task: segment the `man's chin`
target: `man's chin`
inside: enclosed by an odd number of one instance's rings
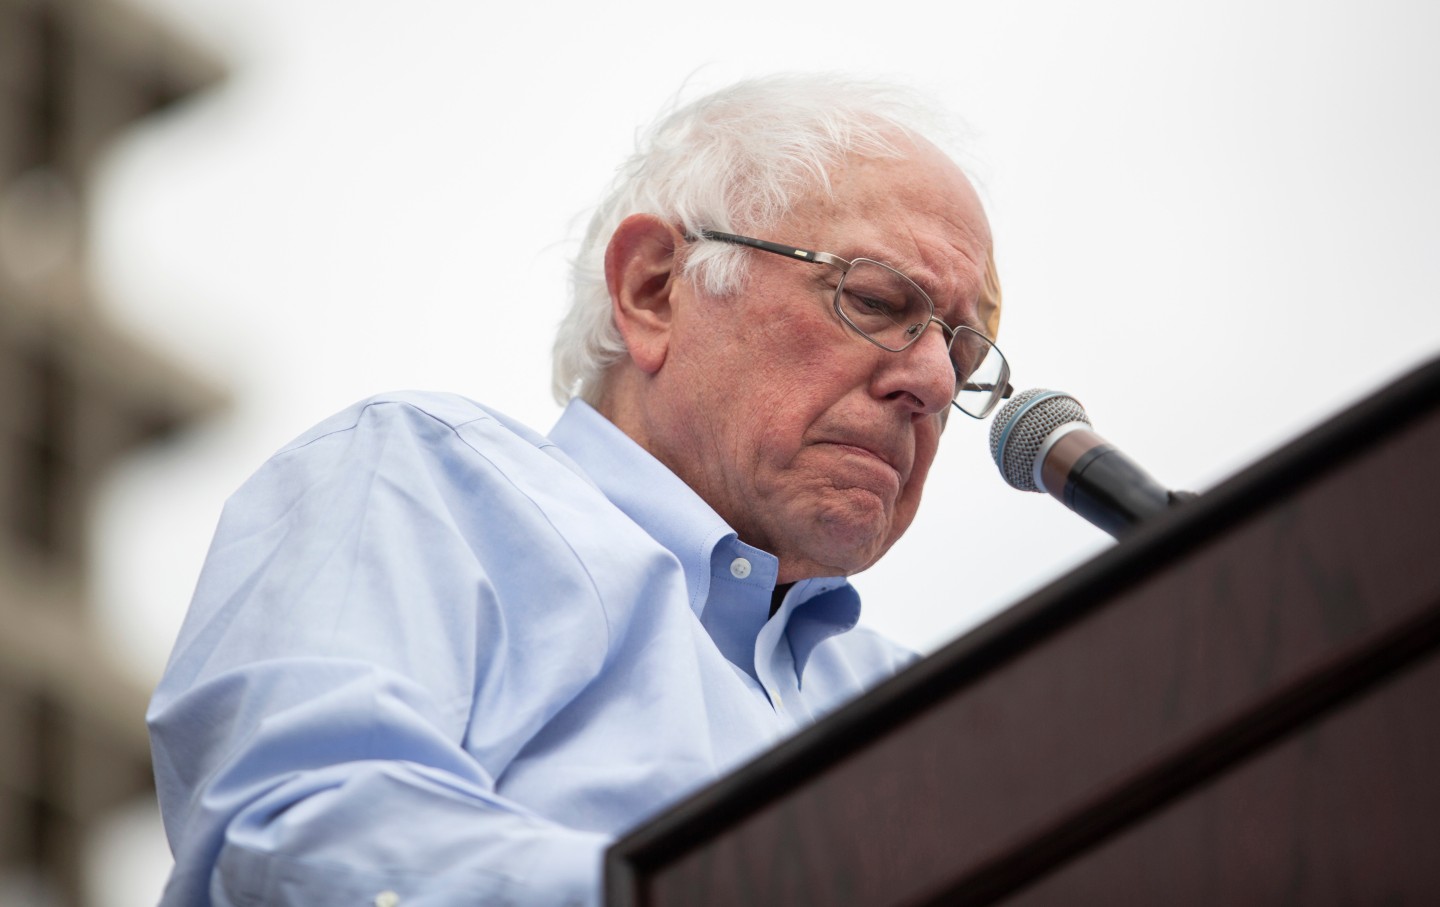
[[[809,578],[832,576],[849,576],[859,573],[876,563],[889,547],[889,544],[858,549],[842,550],[832,547],[817,552],[811,557],[800,556],[788,558],[782,556],[778,583],[787,583]]]
[[[893,511],[871,500],[875,506],[860,507],[848,506],[842,509],[829,509],[821,514],[813,525],[817,531],[814,546],[817,561],[828,565],[827,575],[851,575],[869,567],[887,551],[892,543]]]

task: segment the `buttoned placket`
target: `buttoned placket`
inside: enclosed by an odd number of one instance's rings
[[[786,629],[790,614],[795,605],[796,588],[791,587],[780,607],[761,630],[756,639],[755,662],[757,675],[777,714],[792,728],[804,722],[805,711],[798,697],[799,689],[794,670],[794,663],[790,655]]]

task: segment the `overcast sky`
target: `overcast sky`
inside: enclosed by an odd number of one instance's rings
[[[685,84],[687,97],[740,77],[782,70],[839,69],[894,78],[929,92],[969,123],[968,163],[989,209],[1007,302],[1000,337],[1019,386],[1063,387],[1084,401],[1098,429],[1172,486],[1203,490],[1440,350],[1440,54],[1440,6],[1419,2],[988,2],[791,5],[531,4],[347,0],[144,0],[228,63],[225,83],[124,139],[100,175],[92,257],[108,315],[230,393],[234,402],[220,417],[120,470],[98,509],[96,574],[101,613],[121,659],[147,682],[156,678],[177,629],[224,498],[274,450],[328,414],[374,392],[413,387],[462,392],[546,431],[560,412],[549,396],[549,341],[565,304],[565,264],[592,205],[642,125]],[[884,562],[858,578],[869,624],[918,649],[929,651],[1109,544],[1109,539],[1046,497],[1008,490],[988,460],[985,424],[952,419],[917,522]],[[152,902],[142,879],[134,895],[115,885],[115,904]]]

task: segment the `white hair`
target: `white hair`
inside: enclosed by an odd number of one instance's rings
[[[560,325],[554,347],[553,393],[562,405],[575,395],[596,404],[605,371],[627,351],[614,321],[604,270],[606,248],[619,223],[632,214],[652,214],[677,225],[688,237],[707,229],[738,233],[762,232],[782,219],[794,203],[817,191],[830,193],[829,169],[848,157],[901,158],[923,129],[933,135],[943,121],[912,93],[895,85],[835,76],[806,74],[775,76],[741,82],[664,113],[637,141],[637,150],[621,168],[592,216],[571,270],[572,306]],[[726,243],[701,243],[680,258],[681,275],[697,280],[712,296],[737,292],[744,285],[746,257],[742,248]]]

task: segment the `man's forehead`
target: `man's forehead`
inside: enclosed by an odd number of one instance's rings
[[[884,242],[895,247],[897,254],[907,254],[919,259],[936,254],[935,246],[950,246],[970,258],[983,261],[983,252],[990,244],[990,231],[983,207],[963,171],[936,151],[935,156],[897,158],[858,158],[839,163],[830,170],[828,186],[803,195],[780,222],[782,226],[809,231],[809,243],[829,239],[835,253],[845,244]]]
[[[937,307],[991,333],[998,324],[998,293],[991,299],[986,287],[994,284],[990,228],[977,194],[959,167],[931,147],[907,158],[854,158],[833,167],[828,191],[820,189],[802,198],[776,227],[776,240],[852,258],[874,258],[899,269],[922,285],[935,299]]]

